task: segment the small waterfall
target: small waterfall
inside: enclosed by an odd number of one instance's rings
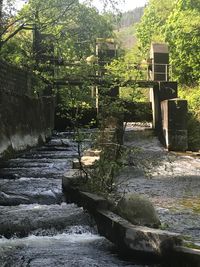
[[[12,159],[2,163],[0,173],[0,266],[8,267],[35,266],[33,267],[76,266],[84,267],[95,266],[103,267],[126,266],[136,266],[134,267],[151,266],[144,264],[138,264],[120,259],[116,253],[114,246],[104,238],[98,235],[95,228],[95,224],[88,214],[74,204],[66,204],[63,198],[61,184],[61,179],[64,172],[70,171],[72,164],[72,160],[77,156],[76,149],[76,145],[72,140],[69,134],[65,133],[54,135],[49,143],[41,147],[33,149],[17,158]]]

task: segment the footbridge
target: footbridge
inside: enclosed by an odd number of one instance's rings
[[[86,76],[71,76],[60,79],[54,77],[52,85],[47,84],[47,89],[57,88],[70,85],[75,86],[80,86],[87,82],[87,85],[93,87],[93,95],[96,99],[96,103],[95,112],[99,110],[100,101],[99,100],[103,95],[104,88],[108,88],[108,94],[114,98],[119,98],[119,87],[133,87],[133,91],[135,87],[148,88],[150,92],[150,99],[152,111],[153,123],[153,127],[162,142],[168,150],[183,151],[187,150],[187,101],[178,98],[178,87],[177,82],[172,79],[171,71],[169,63],[169,50],[167,45],[158,43],[152,44],[148,62],[139,64],[133,63],[129,68],[134,68],[143,73],[142,78],[134,80],[112,79],[107,77],[104,66],[116,56],[116,47],[115,42],[98,39],[96,45],[96,63],[100,67],[98,71]],[[0,62],[0,66],[2,70],[0,74],[1,116],[1,130],[0,155],[6,151],[19,150],[23,149],[27,146],[31,146],[51,135],[51,131],[54,127],[55,102],[55,98],[51,91],[49,95],[32,95],[34,84],[36,88],[41,85],[33,79],[33,75],[25,71],[12,66],[4,62]],[[73,63],[55,62],[51,65],[51,69],[57,65],[65,65],[83,67],[78,63]],[[20,105],[20,112],[17,110]]]
[[[54,85],[56,87],[69,85],[78,86],[83,85],[87,79],[88,85],[95,86],[96,104],[97,110],[99,103],[99,97],[101,97],[101,89],[105,87],[111,87],[110,94],[114,97],[118,97],[119,93],[119,87],[133,87],[150,88],[150,100],[152,108],[153,122],[152,124],[159,138],[168,150],[181,151],[186,151],[188,146],[187,137],[187,101],[182,99],[178,98],[178,86],[177,82],[172,80],[172,69],[169,63],[169,49],[167,44],[161,43],[152,43],[149,58],[146,63],[134,64],[128,67],[136,68],[141,72],[144,79],[128,80],[124,81],[123,79],[113,80],[107,78],[103,66],[116,56],[116,46],[114,42],[110,41],[105,42],[105,40],[97,40],[96,51],[96,58],[98,59],[98,63],[102,68],[102,70],[94,75],[86,76],[88,77],[78,76],[70,76],[63,79],[54,79]]]

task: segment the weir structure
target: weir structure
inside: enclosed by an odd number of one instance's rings
[[[133,83],[142,88],[150,88],[150,100],[152,104],[152,109],[153,121],[152,125],[161,142],[165,145],[168,150],[177,151],[186,151],[188,146],[187,133],[187,101],[182,99],[178,98],[178,86],[177,82],[171,81],[169,58],[169,49],[167,44],[161,43],[152,43],[150,53],[150,59],[148,60],[148,64],[146,68],[147,76],[147,80],[128,81],[122,85],[124,86],[131,86]],[[116,56],[116,46],[109,41],[105,40],[102,46],[103,40],[97,42],[97,55],[101,66]],[[117,97],[119,93],[119,87],[110,87],[112,88],[109,92],[110,96]],[[97,99],[101,96],[101,89],[98,89],[99,94],[97,95]]]
[[[150,90],[151,100],[152,104],[153,118],[153,126],[161,140],[166,146],[169,150],[182,151],[186,151],[188,146],[187,137],[187,101],[178,98],[178,87],[177,82],[170,81],[169,66],[169,50],[166,44],[153,43],[151,46],[150,59],[149,73],[150,79],[156,82]]]

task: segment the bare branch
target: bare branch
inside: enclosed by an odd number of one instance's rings
[[[0,47],[1,47],[13,37],[19,32],[23,29],[24,29],[25,24],[24,23],[21,25],[13,32],[6,38],[4,40],[0,41]]]

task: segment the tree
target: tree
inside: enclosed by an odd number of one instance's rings
[[[166,21],[171,12],[172,12],[175,1],[176,0],[150,0],[147,6],[144,11],[144,14],[142,18],[140,23],[138,25],[136,34],[138,39],[138,44],[141,51],[144,57],[148,57],[149,50],[150,48],[151,42],[163,42],[164,40],[164,29]]]
[[[173,70],[174,79],[176,79],[181,83],[189,85],[198,83],[200,79],[200,68],[199,66],[200,56],[199,52],[200,48],[200,5],[199,0],[164,0],[160,1],[156,0],[150,0],[149,4],[145,10],[142,20],[137,29],[137,34],[139,46],[143,56],[148,57],[149,50],[151,42],[168,42],[170,49],[170,57]]]
[[[173,65],[174,75],[182,84],[192,85],[196,84],[200,82],[200,64],[199,66],[200,58],[200,4],[198,0],[179,0],[176,5],[173,11],[169,17],[166,23],[165,30],[165,40],[169,43],[171,52],[171,64]]]
[[[0,36],[0,48],[17,34],[24,29],[29,29],[34,26],[32,25],[39,24],[42,30],[55,24],[58,24],[63,18],[72,17],[74,8],[79,8],[79,0],[55,0],[57,1],[50,0],[46,1],[30,0],[28,2],[21,12],[16,15],[16,9],[14,13],[15,14],[8,12],[4,14],[2,12],[3,0],[0,0],[0,19],[1,23]],[[121,0],[103,0],[104,5],[110,4],[114,7]],[[8,0],[10,9],[13,9],[15,0]],[[38,16],[44,19],[37,19]],[[94,1],[92,1],[85,1],[90,3]]]
[[[0,22],[2,18],[2,12],[3,4],[3,0],[0,0]]]

